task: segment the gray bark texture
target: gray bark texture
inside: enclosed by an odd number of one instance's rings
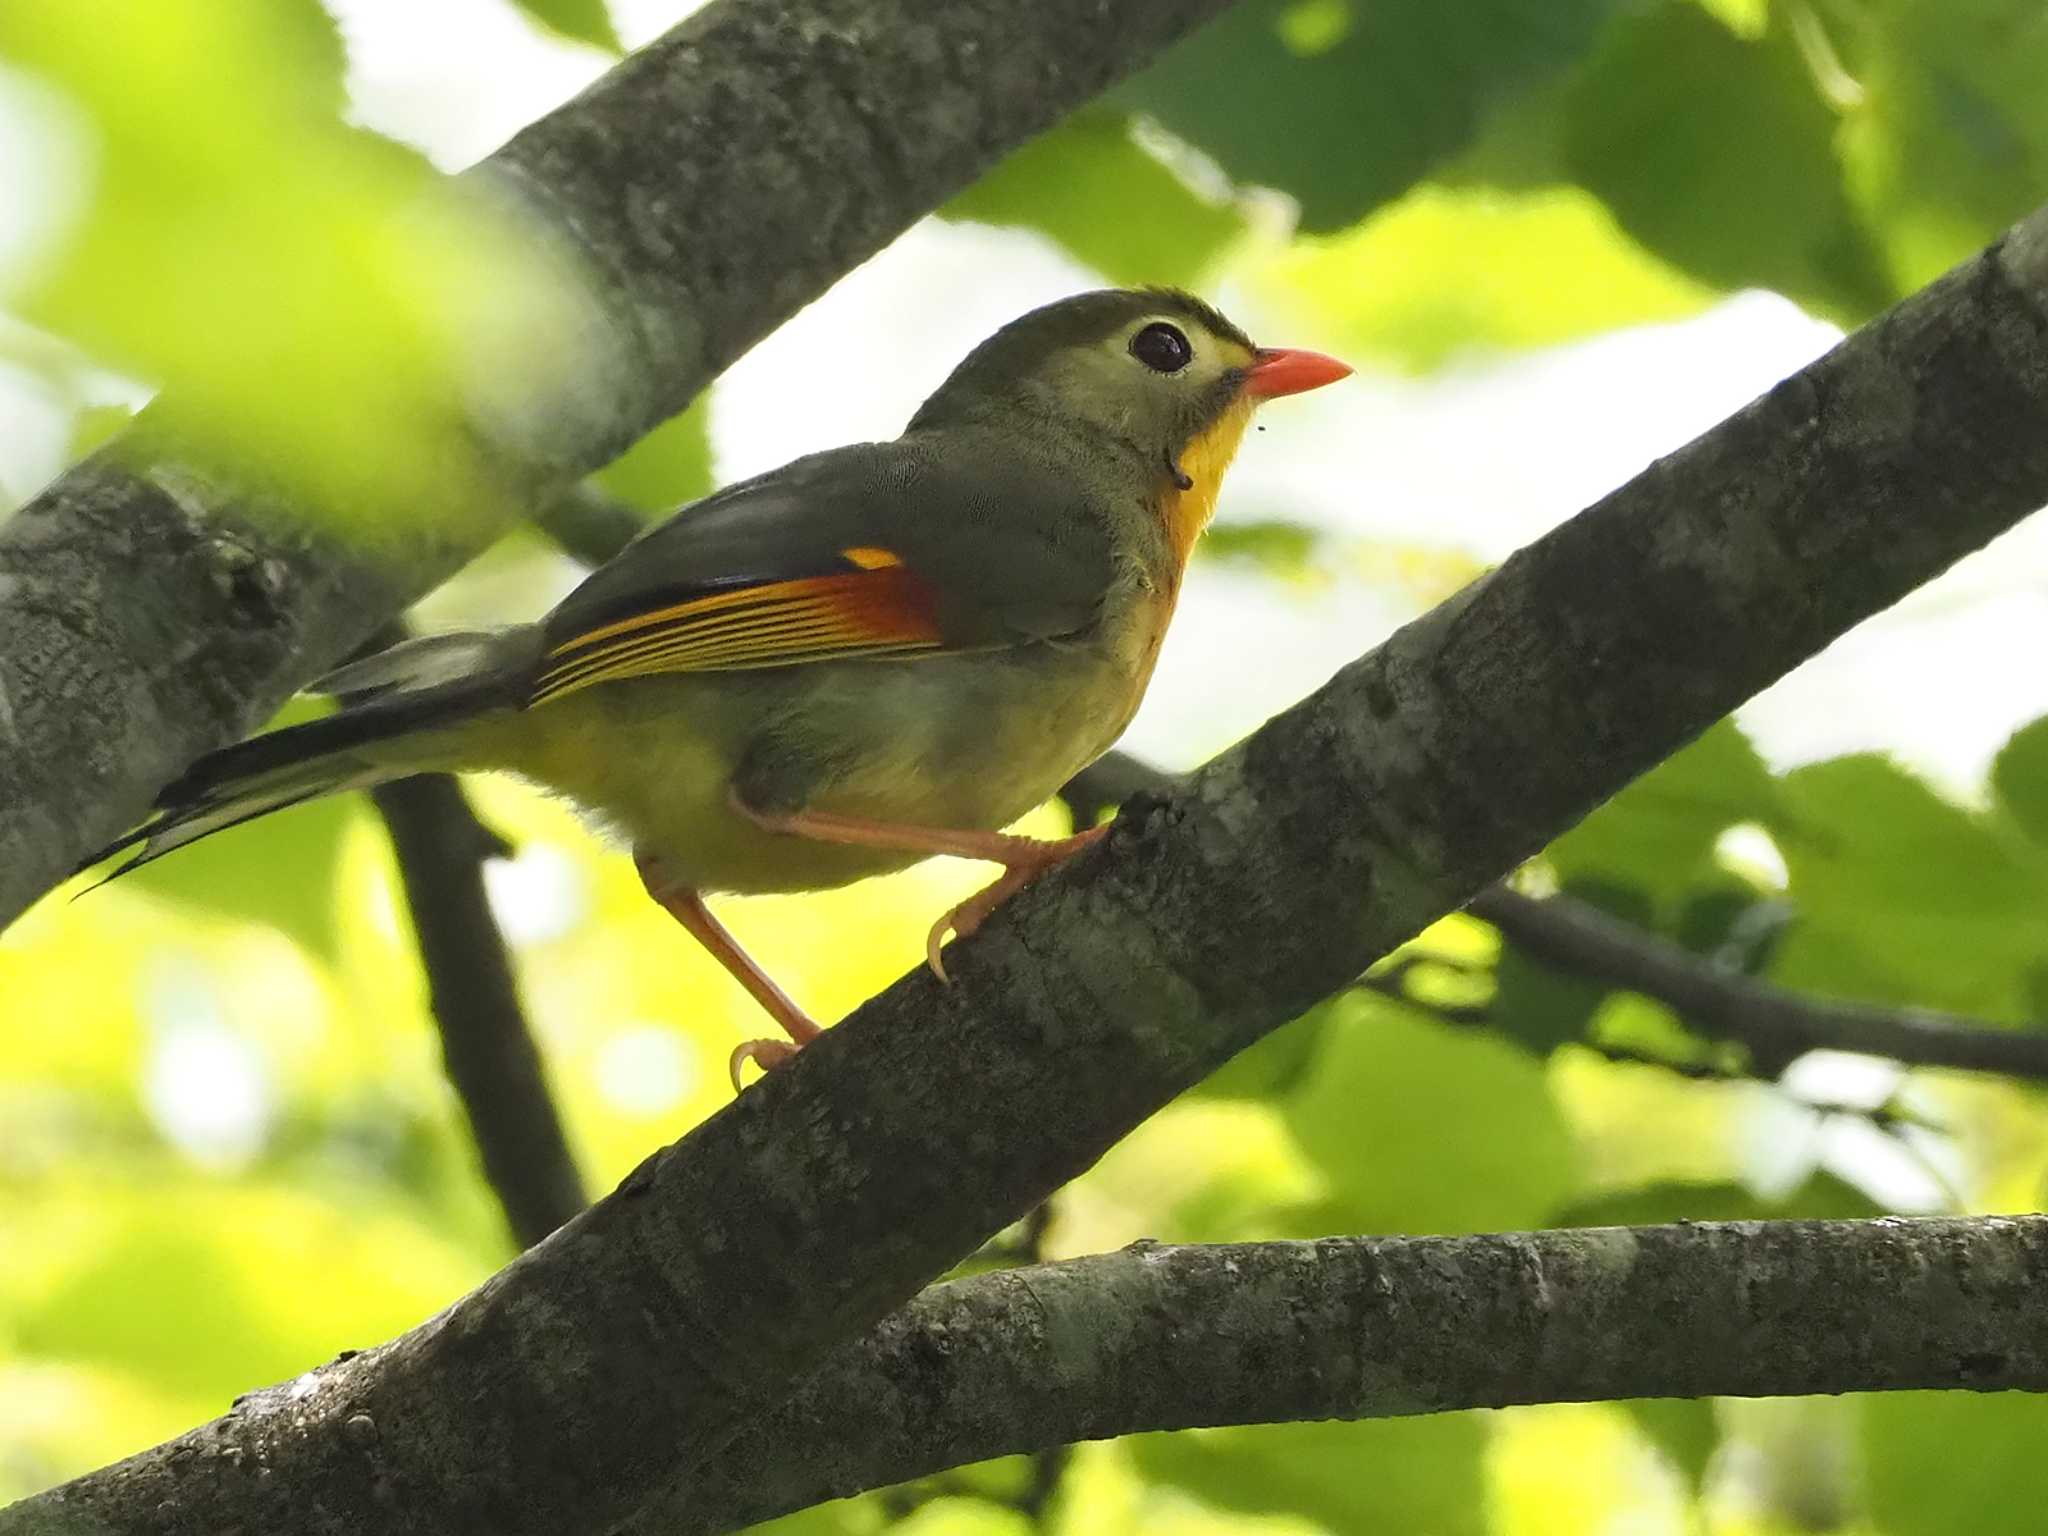
[[[1104,842],[1023,893],[954,954],[950,987],[921,971],[892,987],[469,1296],[403,1337],[248,1399],[225,1419],[0,1513],[0,1531],[542,1533],[611,1531],[657,1499],[688,1506],[724,1450],[783,1402],[845,1341],[858,1338],[1192,1083],[1501,875],[1750,694],[2048,499],[2048,217],[2044,213],[1396,635],[1168,795],[1132,802]]]
[[[47,487],[0,529],[0,923],[9,921],[89,853],[137,821],[157,790],[199,754],[248,733],[294,690],[463,563],[504,527],[680,409],[751,344],[991,164],[1221,9],[1227,0],[962,0],[718,0],[510,141],[467,177],[493,201],[529,213],[534,244],[582,269],[592,301],[578,367],[532,377],[532,398],[501,404],[483,430],[506,495],[496,511],[466,520],[459,535],[431,515],[376,556],[308,530],[272,494],[193,467],[145,427]]]
[[[2048,1281],[2048,1217],[2014,1219],[1719,1223],[1448,1237],[1385,1237],[1184,1247],[1141,1244],[1113,1254],[994,1273],[932,1287],[861,1340],[834,1351],[791,1401],[704,1470],[689,1498],[632,1522],[634,1536],[703,1536],[983,1458],[1144,1431],[1319,1419],[1364,1419],[1520,1404],[1652,1397],[1769,1396],[1895,1389],[2048,1390],[2048,1327],[2039,1302]]]

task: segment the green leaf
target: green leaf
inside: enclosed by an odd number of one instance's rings
[[[594,477],[599,487],[645,511],[665,513],[708,493],[713,487],[712,459],[708,428],[709,398],[708,391],[682,412],[653,429]]]
[[[1116,101],[1144,112],[1215,159],[1235,180],[1279,187],[1298,200],[1305,229],[1337,229],[1399,195],[1472,140],[1488,115],[1523,92],[1561,74],[1585,55],[1609,19],[1624,8],[1619,0],[1473,0],[1451,7],[1427,0],[1243,0],[1116,93]]]
[[[1748,39],[1760,38],[1767,30],[1769,18],[1769,0],[1696,0],[1699,5],[1737,36]]]
[[[1476,1413],[1359,1422],[1247,1426],[1134,1437],[1128,1443],[1137,1467],[1149,1480],[1174,1485],[1219,1508],[1247,1515],[1298,1512],[1334,1532],[1416,1533],[1422,1536],[1482,1536],[1488,1528],[1484,1482],[1485,1430]]]
[[[774,1520],[745,1527],[746,1536],[876,1536],[877,1532],[894,1529],[882,1513],[873,1494],[827,1502]]]
[[[128,406],[119,404],[100,404],[83,407],[73,419],[66,459],[73,464],[83,459],[113,439],[133,421],[134,413]]]
[[[1626,1400],[1621,1404],[1640,1432],[1658,1448],[1686,1483],[1689,1492],[1696,1498],[1703,1488],[1708,1467],[1722,1437],[1712,1399],[1655,1398]]]
[[[1325,1230],[1422,1233],[1512,1230],[1537,1225],[1573,1185],[1577,1165],[1572,1140],[1537,1061],[1495,1033],[1428,1023],[1388,1000],[1367,996],[1344,1000],[1307,1081],[1283,1102],[1282,1111],[1302,1150],[1318,1165],[1332,1192],[1328,1206],[1310,1213]]]
[[[1232,1058],[1194,1088],[1190,1096],[1230,1099],[1264,1099],[1288,1091],[1304,1079],[1316,1058],[1332,1012],[1324,1006],[1287,1023]]]
[[[1772,980],[1794,987],[1897,1004],[1931,1006],[2015,1021],[2028,1017],[2033,976],[2048,957],[2048,856],[2004,822],[1954,806],[1894,763],[1874,755],[1856,755],[1802,768],[1782,780],[1783,820],[1774,830],[1789,873],[1788,897],[1797,912],[1769,967]]]
[[[2018,730],[2001,749],[1991,767],[1990,782],[1997,803],[2034,842],[2048,849],[2048,716]]]
[[[1799,7],[1799,34],[1814,72],[1833,83],[1844,112],[1840,143],[1852,194],[1884,246],[1893,285],[1903,292],[1917,288],[1991,240],[2040,201],[2048,149],[2048,15],[2036,0],[1876,0],[1851,7],[1836,0]]]
[[[1573,177],[1608,203],[1624,228],[1651,250],[1715,288],[1769,287],[1846,324],[1862,320],[1897,295],[1848,198],[1835,148],[1837,116],[1774,10],[1771,30],[1759,38],[1741,38],[1696,4],[1669,1],[1618,24],[1569,95],[1565,152]]]
[[[1309,299],[1336,326],[1327,343],[1348,358],[1373,357],[1412,372],[1426,372],[1473,350],[1546,347],[1606,329],[1682,318],[1702,310],[1715,292],[1646,250],[1621,228],[1606,205],[1578,188],[1547,186],[1521,192],[1424,184],[1339,236],[1294,241],[1258,275],[1279,301]]]
[[[1749,975],[1762,971],[1782,932],[1787,917],[1783,903],[1774,898],[1761,898],[1754,886],[1742,878],[1719,870],[1688,894],[1672,926],[1672,936],[1681,946]]]
[[[2025,1393],[1914,1392],[1874,1394],[1859,1400],[1861,1460],[1865,1470],[1869,1514],[1878,1530],[1891,1536],[2036,1536],[2048,1501],[2048,1460],[2040,1452],[2048,1440],[2048,1398]]]
[[[1496,970],[1496,991],[1492,1016],[1493,1026],[1542,1057],[1560,1045],[1587,1037],[1588,1027],[1613,989],[1607,982],[1580,972],[1557,968],[1535,959],[1506,936]],[[1639,927],[1650,926],[1651,913],[1647,898],[1633,887],[1594,880],[1577,880],[1564,885],[1560,894],[1584,901]]]
[[[1,1288],[15,1354],[117,1365],[163,1388],[210,1397],[222,1408],[235,1393],[288,1379],[349,1347],[367,1347],[412,1326],[484,1277],[486,1267],[391,1207],[365,1203],[358,1188],[347,1202],[326,1203],[297,1188],[262,1182],[217,1183],[169,1171],[123,1192],[101,1182],[90,1205],[28,1232],[44,1239],[43,1261]]]
[[[891,1536],[1033,1536],[1037,1529],[1036,1523],[1022,1512],[973,1498],[947,1497],[934,1500],[890,1527]]]
[[[1675,917],[1679,902],[1697,886],[1717,877],[1712,855],[1716,842],[1728,828],[1748,821],[1769,825],[1777,814],[1778,788],[1762,761],[1733,722],[1724,720],[1599,808],[1550,847],[1545,857],[1565,882],[1632,887],[1646,895],[1658,920]]]
[[[1294,581],[1311,580],[1318,574],[1314,558],[1321,539],[1320,531],[1306,524],[1280,518],[1214,523],[1195,546],[1196,554],[1206,560],[1252,568],[1271,577]]]
[[[1196,286],[1224,250],[1245,232],[1245,221],[1233,207],[1203,194],[1133,139],[1126,115],[1098,109],[1082,112],[1006,157],[988,174],[940,210],[942,218],[1037,229],[1116,283]]]
[[[1733,1048],[1694,1034],[1664,1003],[1623,990],[1593,974],[1545,964],[1504,934],[1492,1013],[1494,1026],[1543,1056],[1566,1042],[1584,1040],[1676,1065],[1732,1065]],[[1565,883],[1559,894],[1598,909],[1635,928],[1670,939],[1714,965],[1749,974],[1761,973],[1782,936],[1788,915],[1784,902],[1760,896],[1752,885],[1717,869],[1708,869],[1660,924],[1646,894],[1635,887],[1581,877]],[[1751,1070],[1769,1076],[1785,1064],[1751,1060]]]
[[[513,0],[520,10],[547,29],[573,40],[584,42],[615,54],[623,53],[624,46],[616,31],[605,0]]]
[[[303,94],[304,103],[326,116],[340,117],[347,107],[346,69],[348,60],[345,43],[334,17],[321,0],[266,0],[268,19],[285,41],[294,64],[294,88]]]
[[[1557,1208],[1548,1224],[1556,1227],[1658,1225],[1694,1221],[1745,1221],[1779,1219],[1850,1219],[1883,1215],[1882,1208],[1853,1186],[1831,1174],[1820,1171],[1780,1198],[1768,1199],[1735,1182],[1666,1180],[1578,1200]]]
[[[124,887],[230,918],[265,923],[287,934],[310,952],[332,961],[336,947],[334,900],[337,859],[350,822],[363,813],[359,796],[335,796],[298,805],[210,836],[122,877]],[[294,700],[272,723],[280,726],[325,714],[326,707],[311,700]],[[268,871],[274,878],[251,878],[251,871]]]
[[[495,211],[408,151],[343,123],[342,52],[333,24],[315,0],[108,0],[108,4],[0,6],[0,59],[41,79],[77,107],[92,170],[89,202],[10,300],[24,316],[110,364],[165,389],[151,416],[207,469],[247,474],[355,533],[416,531],[423,506],[443,525],[470,517],[479,536],[503,524],[507,500],[477,453],[476,433],[518,370],[573,356],[572,293],[540,268],[530,230],[511,234]]]

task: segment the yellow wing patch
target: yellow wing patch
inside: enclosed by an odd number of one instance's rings
[[[887,563],[850,571],[710,593],[613,621],[567,640],[548,653],[528,703],[537,706],[597,683],[653,674],[788,665],[797,662],[931,649],[942,642],[926,584],[884,551],[861,550],[857,553],[887,556]],[[855,550],[846,557],[860,565]]]
[[[899,566],[903,563],[891,550],[873,546],[856,546],[841,551],[841,556],[865,571]]]

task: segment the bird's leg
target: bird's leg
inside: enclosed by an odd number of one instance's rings
[[[763,829],[828,842],[987,861],[1005,866],[1000,878],[945,913],[929,930],[926,947],[928,965],[941,981],[950,981],[940,954],[947,933],[966,939],[1010,896],[1048,869],[1099,841],[1109,831],[1106,823],[1061,839],[1043,840],[996,832],[919,827],[823,812],[764,813],[748,808],[735,792],[731,800],[736,810]]]
[[[740,1070],[750,1059],[769,1072],[785,1064],[823,1031],[741,948],[729,932],[709,910],[697,889],[672,882],[653,857],[636,851],[635,866],[650,896],[687,929],[789,1035],[793,1044],[770,1039],[750,1040],[735,1048],[728,1060],[729,1074],[736,1092],[741,1088]]]

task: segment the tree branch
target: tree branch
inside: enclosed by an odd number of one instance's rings
[[[561,550],[586,566],[594,568],[607,561],[652,524],[650,516],[588,482],[576,485],[535,513],[535,522]]]
[[[955,957],[951,987],[921,971],[899,982],[474,1293],[402,1338],[248,1399],[229,1417],[0,1514],[0,1534],[66,1522],[77,1532],[263,1530],[518,1535],[610,1530],[657,1497],[691,1498],[724,1448],[824,1361],[1095,1159],[1173,1096],[1511,869],[1622,785],[1777,676],[2048,499],[2048,212],[1415,622],[1166,796],[1129,805],[1108,839],[1009,902]]]
[[[1806,1051],[1825,1049],[1884,1057],[1907,1065],[1989,1072],[2031,1080],[2048,1080],[2048,1035],[1998,1026],[1977,1018],[1921,1008],[1893,1008],[1813,997],[1716,967],[1705,958],[1570,896],[1531,897],[1500,883],[1481,889],[1464,907],[1541,962],[1645,995],[1669,1006],[1698,1034],[1747,1046],[1760,1071],[1769,1076]],[[1123,753],[1111,753],[1092,765],[1060,792],[1080,825],[1135,795],[1166,793],[1177,781],[1174,776]],[[1354,983],[1439,1014],[1446,1011],[1407,993],[1398,980],[1374,974]],[[1472,1014],[1456,1012],[1453,1022],[1479,1022]]]
[[[155,791],[201,752],[247,734],[289,693],[474,554],[522,512],[518,494],[541,504],[679,409],[757,339],[991,164],[1222,8],[1226,0],[1035,0],[1030,6],[983,0],[936,6],[913,0],[717,0],[518,136],[468,174],[470,184],[532,215],[535,247],[567,248],[594,277],[581,367],[520,381],[531,393],[488,423],[506,502],[457,529],[429,520],[373,554],[312,533],[269,495],[201,473],[163,442],[131,432],[42,492],[0,528],[0,806],[0,923],[6,922],[144,812]]]
[[[1698,1033],[1744,1044],[1769,1076],[1806,1051],[1826,1049],[1880,1056],[1908,1064],[1998,1073],[2023,1078],[2048,1079],[2048,1035],[1992,1026],[1978,1019],[1927,1009],[1883,1007],[1796,994],[1714,966],[1680,946],[1613,917],[1581,901],[1557,897],[1538,899],[1496,884],[1475,896],[1466,909],[1496,926],[1512,942],[1546,964],[1585,974],[1664,1002]]]
[[[2048,1336],[2038,1302],[2048,1278],[2048,1217],[1712,1223],[1449,1237],[1385,1237],[1207,1246],[1138,1245],[1112,1254],[979,1276],[933,1287],[860,1340],[834,1351],[795,1398],[708,1468],[687,1499],[647,1512],[620,1536],[703,1536],[980,1459],[1132,1433],[1215,1425],[1388,1417],[1523,1404],[1654,1397],[1771,1396],[1930,1388],[2048,1391]]]
[[[442,1041],[445,1069],[468,1119],[484,1172],[519,1246],[529,1248],[574,1216],[587,1201],[518,996],[511,960],[487,901],[482,875],[483,860],[510,851],[476,816],[456,781],[444,775],[422,775],[376,787],[371,793],[391,836]]]

